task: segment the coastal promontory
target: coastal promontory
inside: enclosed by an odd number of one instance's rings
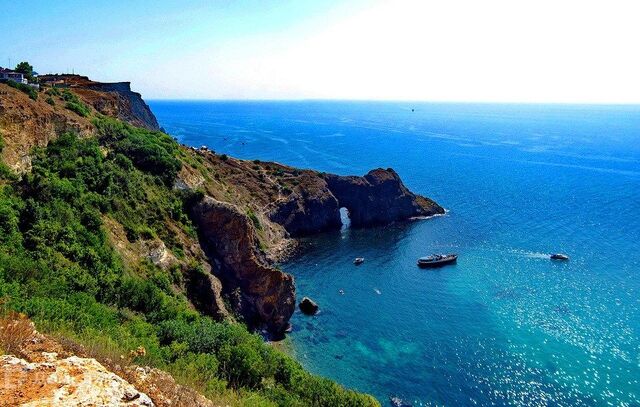
[[[313,400],[340,400],[341,405],[376,405],[375,400],[309,374],[298,363],[266,346],[253,332],[262,331],[268,338],[281,338],[290,327],[289,320],[297,305],[294,277],[275,266],[295,250],[297,238],[342,227],[341,209],[345,207],[353,227],[372,227],[445,212],[438,204],[408,190],[394,169],[375,169],[362,176],[344,176],[257,160],[240,160],[209,149],[186,146],[161,131],[153,112],[127,82],[100,83],[78,75],[41,75],[39,87],[0,84],[0,290],[3,308],[21,313],[17,320],[28,317],[64,342],[67,352],[89,356],[108,366],[117,359],[167,369],[185,377],[198,377],[198,390],[216,388],[226,402],[236,390],[268,399],[285,396],[292,405],[308,405]],[[10,348],[12,335],[3,337],[2,324],[13,327],[15,316],[0,323],[0,347]],[[155,404],[164,405],[153,390],[146,394]]]

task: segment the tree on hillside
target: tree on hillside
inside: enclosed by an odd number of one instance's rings
[[[24,74],[28,80],[32,80],[33,78],[33,66],[28,63],[28,62],[25,61],[18,63],[15,68],[15,71]]]

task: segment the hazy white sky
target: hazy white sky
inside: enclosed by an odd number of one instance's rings
[[[72,67],[99,80],[132,80],[134,88],[148,98],[300,99],[305,98],[431,100],[442,101],[595,102],[640,103],[640,2],[616,0],[600,1],[546,0],[528,1],[404,0],[335,2],[274,1],[258,2],[179,2],[165,0],[156,2],[154,7],[127,7],[128,2],[112,1],[101,4],[102,11],[85,5],[84,12],[103,17],[83,18],[83,1],[64,12],[36,16],[52,23],[37,23],[30,36],[47,35],[57,39],[55,54],[45,40],[25,40],[18,25],[7,22],[17,41],[26,41],[25,45],[8,51],[14,60],[31,58],[40,71],[63,71]],[[74,13],[72,23],[94,32],[86,37],[61,30],[60,23]]]

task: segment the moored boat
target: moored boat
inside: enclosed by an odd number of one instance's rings
[[[363,263],[364,263],[364,258],[362,257],[358,257],[356,258],[355,258],[353,262],[355,265],[359,265]]]
[[[435,254],[430,256],[419,258],[417,262],[417,265],[422,268],[429,268],[438,267],[446,265],[455,263],[458,257],[457,254]]]

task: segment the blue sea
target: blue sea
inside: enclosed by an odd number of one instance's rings
[[[411,190],[432,198],[449,210],[445,216],[369,229],[349,228],[304,239],[302,253],[280,267],[295,276],[298,297],[309,296],[319,304],[322,312],[311,318],[296,312],[292,319],[294,329],[289,339],[296,357],[311,371],[373,395],[386,405],[391,394],[417,406],[515,405],[520,406],[640,406],[640,106],[464,104],[308,101],[294,102],[193,102],[157,101],[149,103],[165,130],[190,146],[206,145],[217,152],[248,159],[272,160],[290,165],[341,174],[363,174],[376,167],[393,167]],[[451,251],[460,255],[457,265],[429,271],[415,267],[418,256]],[[554,251],[569,254],[569,262],[551,262],[547,256]],[[357,256],[367,260],[357,268],[351,262]]]

